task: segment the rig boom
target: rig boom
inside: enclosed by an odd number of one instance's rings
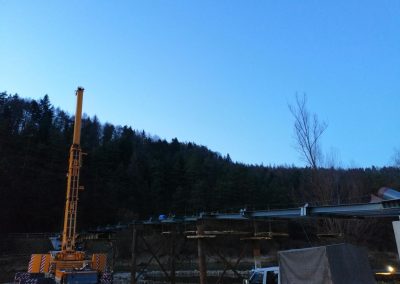
[[[28,267],[28,273],[17,273],[14,279],[15,283],[29,283],[20,281],[28,280],[30,283],[47,283],[68,284],[73,283],[77,284],[98,283],[112,283],[112,272],[107,271],[107,255],[102,253],[93,253],[91,259],[88,259],[84,251],[78,250],[75,243],[76,237],[77,210],[79,190],[84,188],[79,184],[82,155],[80,144],[82,114],[83,88],[79,86],[76,92],[77,100],[74,129],[73,142],[70,149],[67,183],[66,198],[62,236],[61,251],[52,251],[46,254],[32,254]],[[46,282],[40,282],[38,279],[47,279]]]
[[[80,144],[81,124],[83,95],[84,89],[79,86],[76,92],[77,100],[74,129],[73,142],[70,149],[69,163],[66,198],[64,217],[64,222],[62,240],[62,245],[61,247],[63,252],[75,252],[76,223],[77,216],[78,194],[80,189],[79,180],[80,167],[81,167],[82,154]]]

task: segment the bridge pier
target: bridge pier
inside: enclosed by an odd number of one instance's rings
[[[131,284],[136,284],[136,274],[137,266],[136,268],[137,254],[137,234],[138,234],[136,225],[134,223],[132,226],[132,235],[131,254]]]
[[[197,237],[198,257],[199,266],[200,280],[200,284],[207,284],[207,277],[206,258],[205,254],[204,239],[201,237],[204,237],[205,233],[204,232],[204,224],[199,224],[198,222],[197,227]]]

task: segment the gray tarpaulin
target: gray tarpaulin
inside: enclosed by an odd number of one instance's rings
[[[370,266],[368,260],[367,254],[364,249],[348,244],[336,244],[338,245],[323,246],[319,247],[282,251],[278,253],[279,261],[281,284],[369,284],[376,283]]]

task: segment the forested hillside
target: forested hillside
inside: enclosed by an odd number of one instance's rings
[[[397,168],[341,169],[317,169],[286,167],[270,167],[246,165],[232,162],[229,156],[223,156],[204,147],[190,142],[179,142],[177,138],[169,142],[151,137],[142,131],[137,131],[128,126],[116,126],[108,123],[102,124],[97,117],[84,117],[82,129],[82,148],[85,153],[81,181],[85,188],[80,194],[78,214],[78,227],[85,228],[120,222],[162,214],[190,214],[202,211],[226,210],[244,208],[281,208],[295,206],[305,201],[325,204],[364,201],[381,186],[390,186],[400,188],[400,173]],[[67,164],[73,129],[73,117],[65,112],[52,106],[47,95],[39,100],[24,99],[15,95],[0,92],[0,232],[29,232],[60,231],[65,199]]]

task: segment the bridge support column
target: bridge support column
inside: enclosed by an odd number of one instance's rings
[[[197,224],[197,230],[198,256],[199,266],[200,280],[200,284],[207,284],[207,275],[206,260],[204,244],[204,239],[201,237],[204,237],[204,225],[202,224]]]
[[[253,240],[252,243],[253,249],[254,267],[257,268],[261,268],[261,254],[260,241],[258,240]]]
[[[175,249],[176,243],[176,232],[177,228],[175,227],[174,227],[171,232],[171,236],[170,245],[171,245],[170,250],[170,255],[171,265],[170,270],[171,268],[170,275],[170,280],[171,284],[175,284],[176,282],[176,269],[175,265],[176,255]]]
[[[137,234],[138,234],[136,225],[134,224],[133,223],[132,230],[132,236],[131,255],[131,284],[136,284],[136,274],[137,266],[136,268],[137,252]]]

